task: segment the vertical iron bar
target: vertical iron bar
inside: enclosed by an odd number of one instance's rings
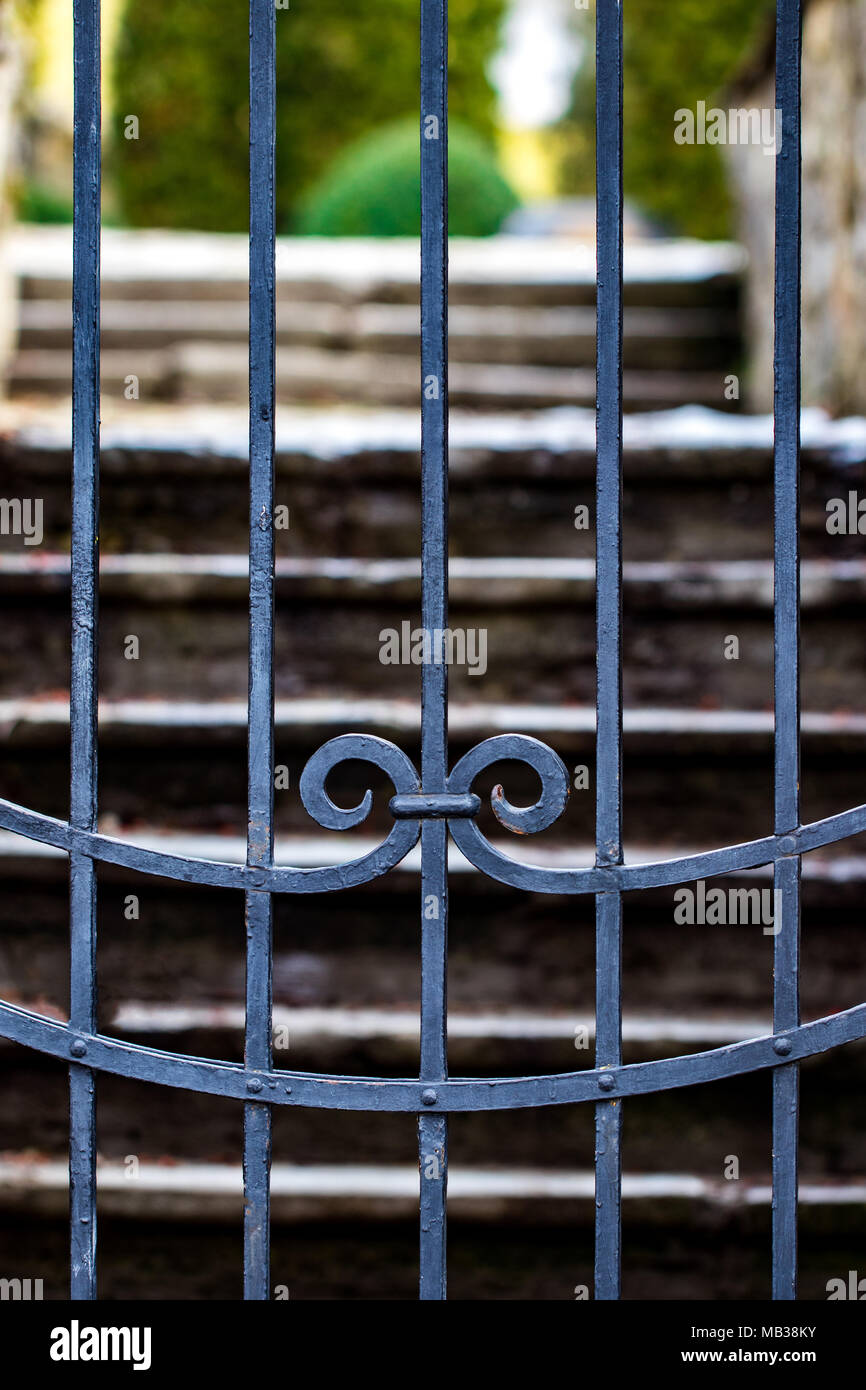
[[[448,484],[447,278],[448,274],[447,185],[447,83],[448,23],[447,0],[421,0],[421,128],[420,132],[421,208],[422,627],[428,636],[429,656],[422,673],[422,785],[425,792],[445,792],[447,773],[447,672],[441,640],[434,636],[447,628]],[[430,1084],[424,1092],[435,1105],[435,1084],[447,1076],[447,827],[444,821],[424,820],[421,832],[422,882],[421,921],[422,959],[420,1077]],[[447,1117],[421,1113],[418,1118],[420,1181],[420,1298],[426,1301],[446,1298]]]
[[[249,352],[250,444],[248,795],[247,864],[264,868],[273,864],[274,574],[275,252],[275,218],[274,207],[276,87],[275,74],[275,6],[272,0],[250,0],[250,219]],[[262,1101],[248,1101],[244,1109],[244,1298],[264,1301],[270,1298],[269,1223],[271,1140],[271,1108]],[[272,899],[269,892],[246,893],[246,985],[245,1066],[266,1072],[272,1067]]]
[[[774,360],[774,534],[775,834],[784,836],[797,829],[800,820],[799,531],[801,181],[800,120],[801,0],[777,0],[776,67],[775,355]],[[797,1063],[789,1063],[773,1070],[773,1299],[794,1300],[797,1286],[797,1231],[799,1078]],[[800,858],[795,856],[776,861],[774,877],[776,912],[774,950],[774,1030],[781,1031],[799,1025]]]
[[[70,825],[85,832],[97,829],[97,714],[99,454],[101,134],[100,68],[100,0],[74,0],[73,400],[72,405],[73,476],[71,560]],[[96,1298],[96,1110],[94,1073],[86,1066],[75,1062],[70,1067],[70,1298]],[[96,1032],[96,862],[81,853],[70,853],[70,1028],[88,1034]],[[72,1056],[85,1056],[86,1044],[80,1039],[72,1041]]]
[[[623,245],[622,104],[622,0],[598,0],[596,12],[597,95],[596,99],[597,369],[596,581],[597,667],[596,864],[602,866],[622,863],[622,664],[621,660],[622,592],[622,306]],[[611,1098],[596,1105],[596,1181],[595,1297],[603,1300],[619,1299],[621,1255],[621,1101]],[[603,1069],[621,1064],[621,970],[622,900],[619,892],[600,892],[596,897],[596,1066]]]

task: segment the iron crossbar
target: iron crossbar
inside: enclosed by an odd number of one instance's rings
[[[308,759],[299,786],[310,817],[329,830],[350,829],[368,816],[372,794],[351,810],[335,805],[324,786],[336,764],[356,758],[381,768],[393,783],[392,828],[379,849],[341,865],[302,869],[274,863],[273,792],[274,783],[275,11],[273,0],[250,0],[250,337],[249,690],[247,855],[242,865],[168,855],[97,833],[97,646],[99,460],[100,131],[100,0],[74,0],[73,516],[72,533],[71,795],[67,823],[0,800],[0,826],[68,852],[70,869],[71,994],[68,1025],[0,1001],[0,1033],[69,1063],[71,1296],[96,1298],[96,1074],[111,1073],[244,1102],[244,1292],[246,1299],[269,1299],[269,1188],[273,1105],[403,1113],[416,1116],[420,1171],[420,1297],[445,1298],[448,1114],[592,1102],[596,1116],[596,1298],[620,1297],[623,1099],[767,1069],[773,1073],[772,1297],[796,1297],[798,1062],[866,1035],[866,1005],[801,1025],[798,1000],[800,855],[866,829],[866,804],[802,826],[799,801],[800,34],[800,0],[778,0],[776,78],[782,137],[776,164],[775,371],[775,817],[771,836],[651,865],[623,862],[622,815],[623,38],[621,0],[597,0],[597,779],[595,865],[582,869],[546,868],[513,860],[485,839],[475,820],[481,804],[473,784],[493,763],[517,759],[537,771],[542,789],[533,807],[514,807],[497,786],[490,801],[501,826],[519,833],[543,831],[561,815],[569,794],[568,770],[549,746],[522,734],[497,735],[472,748],[448,771],[447,662],[434,658],[423,665],[421,775],[400,748],[372,735],[348,734],[330,740]],[[595,1067],[545,1077],[452,1078],[447,1068],[447,843],[449,835],[479,872],[531,893],[595,894],[597,1023]],[[332,892],[371,881],[397,865],[421,838],[421,1022],[419,1076],[405,1079],[334,1076],[275,1068],[272,1054],[272,895]],[[709,1052],[622,1065],[622,893],[771,864],[782,905],[782,930],[775,935],[774,1033]],[[247,949],[245,1048],[242,1066],[145,1048],[101,1034],[96,1015],[96,866],[101,861],[184,882],[239,888],[245,893]],[[448,472],[447,0],[420,0],[421,360],[423,625],[430,634],[447,630]]]

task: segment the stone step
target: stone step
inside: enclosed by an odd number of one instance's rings
[[[733,1155],[742,1181],[766,1180],[771,1149],[770,1076],[761,1074],[629,1100],[625,1110],[624,1151],[626,1168],[660,1176],[679,1170],[728,1191],[723,1175]],[[104,1159],[119,1161],[134,1156],[143,1164],[170,1153],[173,1164],[234,1158],[240,1150],[242,1109],[210,1097],[104,1075],[98,1081],[99,1149]],[[451,1126],[451,1157],[455,1167],[533,1168],[543,1173],[592,1167],[594,1138],[591,1107],[569,1106],[520,1112],[506,1111],[454,1117]],[[802,1115],[800,1145],[802,1182],[822,1187],[862,1183],[865,1141],[851,1121],[851,1099],[863,1085],[863,1044],[809,1060],[801,1066]],[[348,1156],[367,1166],[413,1161],[412,1117],[274,1108],[274,1158],[304,1165],[344,1164]],[[62,1159],[66,1148],[66,1069],[55,1061],[4,1044],[0,1051],[0,1078],[8,1105],[4,1140],[9,1157],[17,1151]],[[277,1053],[278,1066],[329,1071],[333,1062],[350,1075],[412,1075],[408,1044],[389,1038],[323,1039],[320,1031],[316,1040],[291,1037],[290,1050]],[[574,1069],[580,1056],[563,1036],[560,1056],[527,1043],[522,1055],[513,1036],[499,1039],[499,1062],[494,1073],[475,1064],[468,1041],[455,1041],[452,1075],[533,1074],[535,1063],[554,1064],[554,1070]],[[191,1031],[178,1035],[115,1027],[111,1031],[161,1049],[176,1043],[182,1052],[239,1060],[241,1043],[217,1031]],[[642,1038],[626,1042],[626,1059],[694,1052],[697,1039],[651,1043]],[[483,1053],[476,1042],[475,1061],[488,1060],[493,1039]],[[343,1216],[343,1212],[325,1206],[316,1216]],[[743,1189],[732,1183],[730,1201]],[[683,1219],[696,1220],[691,1204]]]
[[[628,708],[624,720],[624,809],[630,833],[649,842],[653,837],[674,846],[686,839],[720,845],[762,835],[771,821],[773,711]],[[100,703],[100,803],[104,823],[131,826],[159,819],[178,830],[241,831],[246,822],[246,701],[172,703],[159,699]],[[277,701],[275,713],[275,759],[284,771],[274,801],[278,833],[307,834],[313,827],[297,796],[300,774],[311,753],[329,739],[352,730],[394,741],[420,767],[420,701],[351,697]],[[568,767],[587,770],[553,836],[583,839],[593,836],[595,711],[593,706],[491,705],[453,701],[448,715],[451,765],[473,745],[492,735],[517,731],[536,737],[555,749]],[[64,819],[68,804],[68,702],[54,698],[0,700],[0,785],[6,798]],[[818,820],[859,802],[866,773],[866,716],[849,712],[807,712],[803,713],[801,794],[804,820]],[[329,789],[339,805],[357,805],[371,779],[378,792],[367,828],[388,833],[387,789],[380,775],[363,764],[342,764],[330,774]],[[534,800],[536,775],[514,763],[490,770],[477,786],[486,797],[498,777],[516,803]]]
[[[494,410],[594,403],[594,253],[577,243],[505,237],[476,242],[454,240],[451,247],[452,339],[451,401],[456,406]],[[158,233],[123,233],[109,229],[103,235],[102,270],[105,305],[102,382],[104,396],[123,398],[130,374],[137,376],[141,395],[150,400],[246,400],[248,351],[243,340],[248,251],[241,239]],[[276,394],[281,402],[362,402],[415,406],[419,393],[417,346],[418,243],[411,241],[359,242],[280,239],[277,250],[277,291],[282,311]],[[624,389],[627,408],[654,410],[693,401],[734,409],[724,382],[737,357],[736,298],[743,257],[738,247],[674,241],[631,245],[626,258],[627,339]],[[21,349],[11,372],[13,392],[63,394],[69,389],[68,315],[70,238],[67,228],[42,228],[13,236],[12,257],[23,297]]]
[[[456,304],[449,313],[449,353],[452,361],[587,367],[595,364],[596,318],[593,306],[550,307]],[[108,298],[101,310],[101,342],[103,351],[129,354],[129,371],[137,371],[135,354],[188,342],[232,342],[245,346],[248,336],[248,305],[241,300],[140,301]],[[624,314],[624,366],[689,371],[729,366],[738,354],[738,325],[735,313],[718,309],[629,307]],[[419,307],[408,304],[352,304],[280,301],[277,317],[277,342],[282,346],[301,346],[338,351],[417,355],[420,343]],[[71,352],[72,310],[69,299],[23,299],[19,311],[19,348],[24,353],[59,349]]]
[[[624,545],[627,560],[767,559],[772,553],[772,420],[692,407],[627,418],[624,423]],[[155,408],[143,401],[106,402],[103,408],[100,541],[106,552],[238,552],[248,546],[248,422],[245,410],[225,406]],[[595,420],[593,411],[568,408],[532,414],[472,417],[455,410],[450,423],[450,537],[453,556],[592,556],[594,549]],[[276,502],[288,508],[289,529],[275,531],[278,553],[285,556],[416,557],[420,547],[420,422],[416,411],[303,411],[287,408],[278,412],[276,423]],[[69,404],[7,404],[0,406],[0,461],[4,498],[41,498],[45,544],[68,546],[70,457]],[[828,535],[827,502],[863,488],[866,426],[859,420],[831,421],[819,411],[802,415],[802,542],[804,555],[834,559],[863,553],[859,534]],[[0,548],[22,551],[22,536],[0,534]],[[586,529],[575,529],[575,507],[586,506]]]
[[[725,561],[681,566],[636,563],[625,568],[623,632],[624,688],[628,704],[763,709],[772,702],[772,569],[769,563]],[[196,698],[205,684],[210,699],[240,699],[247,692],[247,562],[243,556],[104,556],[101,592],[100,643],[101,692],[110,699],[146,697]],[[473,699],[478,690],[491,702],[592,702],[595,683],[594,571],[591,560],[513,560],[454,560],[450,600],[451,690],[455,699]],[[352,693],[411,699],[419,688],[420,585],[415,563],[280,560],[277,565],[276,688],[280,698],[345,695],[348,671]],[[68,678],[68,556],[24,549],[0,555],[0,590],[10,601],[0,640],[2,698],[63,690]],[[866,562],[854,559],[803,564],[802,690],[805,706],[820,711],[857,707],[866,677],[866,653],[861,638],[860,606],[866,585]]]
[[[302,1165],[275,1162],[271,1171],[271,1219],[277,1224],[322,1221],[409,1220],[417,1210],[419,1175],[416,1166]],[[209,1163],[140,1163],[132,1180],[123,1163],[101,1162],[96,1170],[100,1207],[108,1217],[185,1221],[236,1222],[242,1209],[243,1183],[240,1165]],[[594,1172],[475,1169],[453,1165],[448,1178],[449,1209],[464,1220],[556,1223],[583,1226],[591,1223],[595,1204]],[[625,1173],[622,1185],[623,1201],[630,1219],[682,1219],[684,1207],[731,1210],[769,1206],[772,1196],[769,1182],[710,1182],[684,1172],[659,1174]],[[36,1160],[25,1162],[0,1161],[0,1205],[43,1215],[61,1215],[68,1205],[68,1176],[65,1163]],[[802,1184],[799,1205],[846,1216],[866,1199],[866,1185],[860,1183]]]
[[[770,1296],[769,1215],[764,1205],[714,1213],[714,1221],[692,1228],[670,1224],[670,1204],[664,1203],[658,1221],[629,1222],[624,1240],[623,1298],[651,1300],[768,1300]],[[418,1300],[418,1240],[417,1215],[413,1220],[337,1225],[329,1222],[275,1226],[271,1245],[273,1298],[293,1300]],[[240,1300],[243,1294],[238,1227],[179,1223],[105,1218],[100,1220],[99,1293],[105,1299]],[[577,1234],[572,1224],[541,1226],[534,1224],[473,1223],[455,1215],[449,1224],[449,1299],[454,1300],[573,1300],[590,1297],[593,1284],[593,1245],[591,1228]],[[68,1300],[68,1234],[60,1217],[38,1221],[30,1214],[19,1223],[8,1213],[0,1237],[0,1257],[5,1268],[18,1269],[24,1251],[27,1269],[43,1279],[45,1299]],[[806,1205],[801,1212],[800,1299],[825,1301],[830,1279],[840,1277],[847,1288],[848,1270],[857,1268],[855,1230],[842,1243],[820,1210]],[[831,1214],[843,1218],[849,1209],[841,1208]]]
[[[770,1296],[770,1214],[766,1204],[726,1206],[694,1203],[699,1220],[672,1221],[677,1203],[670,1199],[640,1211],[632,1197],[625,1208],[623,1298],[651,1300],[768,1300]],[[584,1229],[561,1219],[565,1201],[552,1206],[553,1224],[541,1225],[542,1202],[527,1204],[528,1222],[470,1221],[457,1208],[449,1219],[448,1297],[452,1300],[573,1300],[590,1297],[593,1286],[593,1243],[589,1205]],[[418,1212],[403,1220],[274,1224],[271,1245],[272,1292],[276,1299],[417,1300],[418,1288]],[[99,1216],[99,1297],[105,1299],[239,1300],[243,1297],[240,1219],[218,1225]],[[857,1205],[816,1206],[803,1203],[800,1213],[800,1299],[826,1301],[829,1280],[841,1277],[847,1286],[848,1270],[862,1268],[862,1236]],[[0,1267],[10,1270],[26,1268],[32,1278],[43,1278],[45,1300],[68,1300],[68,1223],[64,1214],[39,1220],[31,1209],[18,1218],[13,1210],[5,1212],[0,1234]]]
[[[174,702],[160,699],[99,702],[100,746],[125,748],[145,746],[175,750],[192,745],[246,744],[247,708],[245,700]],[[657,756],[692,756],[697,752],[726,757],[766,753],[771,749],[774,721],[771,710],[626,708],[623,715],[624,737],[631,750]],[[326,700],[278,700],[274,707],[275,732],[289,744],[308,743],[313,746],[353,728],[410,744],[420,736],[421,713],[418,700],[351,696]],[[594,747],[596,708],[591,706],[449,702],[449,734],[461,747],[497,733],[523,731],[568,752],[590,752]],[[41,695],[0,701],[0,747],[55,751],[68,741],[69,701]],[[828,713],[803,711],[801,718],[802,742],[825,758],[836,750],[849,754],[861,751],[866,740],[866,715],[851,711]]]
[[[399,1077],[418,1074],[419,1009],[339,1006],[275,1006],[273,1014],[274,1066],[301,1072]],[[581,1012],[467,1011],[448,1010],[448,1051],[450,1075],[492,1077],[554,1074],[593,1066],[595,1019]],[[99,1028],[107,1035],[157,1050],[242,1063],[245,1004],[207,1001],[163,1002],[127,998],[106,1014]],[[729,1010],[701,1011],[672,1014],[634,1014],[626,1009],[622,1022],[623,1061],[630,1064],[714,1050],[773,1033],[771,1006],[752,1018]],[[822,1111],[866,1068],[866,1048],[854,1044],[844,1054],[844,1086],[839,1078],[817,1105]],[[809,1088],[818,1088],[817,1073],[824,1072],[820,1085],[826,1087],[828,1070],[840,1065],[842,1054],[829,1053],[808,1060]],[[670,1104],[681,1111],[693,1103],[693,1097],[664,1092],[655,1102],[660,1111]],[[21,1054],[4,1042],[6,1072],[13,1073]],[[40,1013],[45,1001],[24,999],[21,1006]],[[744,1090],[760,1090],[760,1078],[743,1081]],[[855,1168],[866,1153],[866,1141],[857,1148]],[[555,1154],[539,1161],[554,1164]]]
[[[402,1162],[378,1166],[350,1160],[312,1165],[277,1159],[273,1167],[272,1285],[274,1298],[412,1298],[417,1292],[417,1204],[419,1177],[408,1148],[415,1142],[407,1123],[407,1150]],[[142,1297],[233,1298],[240,1297],[240,1169],[235,1159],[219,1163],[176,1162],[156,1155],[133,1169],[128,1162],[100,1161],[98,1172],[100,1199],[100,1296],[119,1298]],[[531,1167],[473,1166],[453,1160],[449,1180],[449,1294],[452,1299],[587,1298],[592,1288],[593,1175],[587,1168],[540,1171]],[[623,1178],[624,1298],[769,1298],[769,1183],[766,1173],[728,1183],[672,1167],[660,1174],[627,1169]],[[4,1219],[0,1250],[6,1268],[26,1267],[32,1277],[44,1279],[43,1298],[67,1298],[65,1163],[10,1157],[1,1167]],[[861,1182],[803,1182],[800,1189],[800,1298],[826,1300],[829,1281],[856,1267],[863,1234]]]
[[[163,349],[107,348],[101,355],[101,394],[123,399],[133,372],[141,396],[150,401],[205,402],[244,401],[248,396],[248,349],[242,342],[184,341]],[[351,352],[283,346],[276,353],[276,400],[280,404],[411,406],[419,399],[419,367],[413,356],[361,350]],[[595,367],[515,364],[508,362],[465,360],[458,353],[449,370],[449,397],[454,406],[484,411],[547,408],[572,405],[590,406],[596,398]],[[725,379],[733,354],[716,370],[677,370],[626,368],[623,379],[624,407],[634,411],[665,409],[693,402],[726,409]],[[10,368],[9,389],[13,395],[65,395],[71,388],[71,352],[38,347],[19,350]]]
[[[276,1006],[273,1015],[274,1065],[302,1071],[407,1077],[418,1071],[419,1009],[337,1006]],[[572,1012],[480,1011],[448,1011],[449,1072],[460,1077],[546,1074],[592,1066],[595,1032],[594,1018]],[[103,1033],[143,1046],[195,1056],[219,1057],[232,1062],[243,1060],[244,1004],[209,1000],[167,1001],[127,998],[105,1012],[100,1024]],[[772,1034],[772,1012],[769,1008],[759,1017],[715,1011],[685,1015],[625,1013],[622,1026],[624,1060],[629,1063],[713,1049]],[[10,1074],[20,1059],[19,1050],[0,1040]],[[45,999],[18,999],[21,1006],[38,1013],[46,1009]],[[854,1048],[849,1062],[855,1069],[866,1061]]]
[[[624,603],[650,610],[683,610],[721,607],[773,612],[773,561],[707,561],[626,562],[623,567]],[[595,600],[595,561],[589,558],[495,557],[453,557],[449,562],[449,599],[460,607],[474,600],[492,608],[593,605]],[[249,564],[247,554],[107,554],[100,559],[100,594],[108,599],[128,598],[157,605],[175,601],[245,601],[249,591]],[[295,600],[398,603],[415,604],[421,600],[421,562],[417,559],[367,560],[349,558],[277,557],[275,569],[275,591]],[[858,607],[866,595],[866,559],[847,558],[836,560],[804,560],[800,567],[801,605],[808,609]],[[26,546],[0,554],[0,582],[5,593],[13,597],[51,596],[69,591],[70,555]]]
[[[449,999],[456,1013],[532,1011],[571,1015],[575,1027],[594,1018],[595,945],[593,897],[533,894],[506,887],[472,869],[451,846]],[[244,997],[243,901],[239,893],[175,882],[101,863],[98,870],[100,1017],[106,1020],[133,995],[149,1004],[242,1004]],[[415,850],[395,870],[360,888],[319,895],[275,895],[274,986],[277,1007],[417,1008],[419,986],[420,862]],[[751,1016],[770,1016],[774,938],[754,921],[717,925],[684,925],[676,920],[677,888],[669,887],[626,894],[624,901],[624,995],[627,1013],[634,1001],[642,1014],[728,1016],[733,1004]],[[68,865],[62,852],[3,832],[0,836],[0,877],[3,883],[3,929],[0,935],[0,998],[36,1000],[66,1016],[68,983]],[[805,1017],[821,1017],[862,1002],[866,952],[861,921],[866,859],[858,840],[830,853],[813,853],[803,858],[802,1002]],[[305,839],[278,836],[277,861],[304,868],[343,863],[373,849],[382,837],[318,833]],[[243,862],[242,837],[171,833],[137,825],[115,837],[166,852],[233,863]],[[556,848],[516,837],[507,845],[500,834],[492,839],[510,857],[547,867],[584,867],[592,863],[592,849]],[[711,887],[770,890],[771,873],[764,868],[712,879]],[[671,857],[672,849],[628,844],[628,863]]]
[[[332,1052],[349,1044],[389,1042],[394,1046],[394,1059],[416,1061],[419,1042],[419,1011],[378,1008],[334,1007],[275,1008],[273,1015],[273,1035],[279,1064],[305,1069],[312,1053]],[[670,1054],[683,1045],[698,1051],[743,1041],[772,1032],[772,1019],[733,1015],[656,1016],[625,1015],[622,1024],[622,1038],[631,1060]],[[174,1042],[198,1033],[219,1034],[235,1049],[243,1032],[245,1013],[243,1006],[211,1002],[164,1004],[132,999],[119,1004],[105,1031],[124,1038],[164,1038],[163,1047],[175,1051]],[[566,1042],[569,1060],[577,1029],[572,1016],[552,1013],[448,1013],[449,1049],[493,1049],[512,1043],[524,1049],[556,1047],[559,1067],[564,1059],[561,1044]],[[592,1048],[596,1025],[591,1019],[583,1027],[587,1047]],[[501,1056],[490,1068],[491,1075],[504,1073]],[[281,1053],[290,1049],[291,1059]]]
[[[197,834],[144,825],[127,829],[111,824],[102,825],[99,832],[119,841],[130,841],[158,852],[240,864],[245,861],[245,839],[230,832]],[[380,841],[364,833],[343,832],[339,843],[332,835],[285,836],[275,862],[300,868],[343,863],[349,850],[355,858],[370,854]],[[534,843],[524,835],[508,841],[496,827],[496,847],[519,861],[550,868],[577,869],[590,867],[594,862],[594,846]],[[822,883],[861,881],[864,862],[858,855],[846,855],[842,848],[852,841],[844,841],[803,855],[804,873]],[[67,851],[13,831],[0,831],[0,863],[6,873],[34,859],[46,860],[43,877],[50,872],[49,863],[62,871]],[[707,852],[716,846],[669,846],[626,843],[626,862],[649,864]],[[466,860],[455,844],[449,844],[448,863],[449,873],[482,878],[486,889],[491,881]],[[416,875],[420,873],[420,850],[417,846],[388,872],[392,875]],[[771,868],[755,867],[723,876],[752,881],[771,874]],[[120,865],[106,864],[107,873],[133,872]],[[670,893],[670,887],[632,891]]]
[[[102,228],[101,263],[103,297],[142,300],[245,300],[248,294],[249,247],[246,235]],[[570,239],[497,236],[488,238],[449,238],[450,297],[453,304],[582,305],[595,303],[595,246]],[[278,237],[276,248],[276,284],[278,298],[345,303],[417,301],[421,259],[417,238],[333,239]],[[670,239],[629,242],[624,253],[624,292],[627,305],[675,306],[734,304],[745,263],[744,250],[733,244]],[[71,228],[67,226],[24,226],[14,229],[8,240],[11,270],[19,277],[24,298],[36,299],[71,297]]]
[[[736,1156],[743,1178],[761,1176],[770,1168],[772,1076],[763,1072],[627,1099],[624,1150],[628,1167],[656,1173],[678,1168],[704,1178],[723,1178],[726,1158]],[[100,1154],[112,1160],[136,1153],[143,1161],[165,1153],[180,1161],[218,1159],[240,1153],[243,1108],[210,1096],[100,1073],[98,1084]],[[418,1076],[417,1010],[290,1009],[276,1006],[274,1063],[279,1069],[314,1074],[395,1077]],[[593,1066],[593,1035],[588,1017],[576,1009],[569,1015],[449,1015],[449,1072],[456,1077],[546,1076]],[[529,1116],[513,1109],[452,1116],[452,1156],[456,1164],[530,1166],[544,1170],[592,1166],[594,1145],[592,1105],[532,1108]],[[866,1050],[862,1042],[802,1062],[800,1147],[803,1181],[861,1181],[866,1161],[866,1139],[851,1118],[853,1099],[863,1087]],[[274,1155],[305,1164],[345,1162],[347,1143],[359,1162],[412,1161],[412,1116],[278,1106],[273,1109]],[[0,1077],[4,1098],[4,1149],[60,1158],[67,1152],[66,1067],[56,1059],[0,1041]],[[179,1004],[161,1007],[125,1002],[107,1013],[103,1033],[161,1051],[239,1063],[244,1053],[238,1006],[216,1006]],[[761,1020],[718,1014],[669,1019],[624,1016],[624,1060],[628,1063],[711,1050],[771,1032],[769,1008]],[[589,1034],[589,1047],[575,1050],[575,1030]],[[23,1000],[24,1004],[45,1011],[44,1001]],[[304,1015],[313,1016],[312,1029],[304,1031]],[[407,1031],[413,1016],[417,1032]]]

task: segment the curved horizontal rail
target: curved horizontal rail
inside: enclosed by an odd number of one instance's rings
[[[397,820],[387,838],[374,852],[340,865],[308,869],[283,866],[259,867],[193,858],[163,852],[95,833],[77,830],[63,822],[0,799],[0,827],[36,841],[150,875],[210,886],[298,894],[334,891],[357,886],[381,876],[397,865],[416,844],[421,832],[418,820]]]
[[[512,860],[488,842],[472,820],[449,819],[450,833],[463,854],[475,867],[499,882],[533,892],[570,895],[615,890],[628,891],[676,884],[764,865],[788,856],[804,854],[866,830],[866,803],[825,819],[813,822],[786,836],[772,836],[666,861],[573,869],[548,868]],[[421,827],[418,820],[397,820],[384,843],[371,853],[341,865],[309,869],[280,866],[265,868],[171,855],[97,833],[74,829],[67,823],[0,798],[0,827],[29,839],[151,875],[210,886],[299,894],[333,891],[357,886],[380,876],[396,866],[417,843]]]
[[[611,891],[629,891],[674,885],[773,863],[779,859],[804,854],[866,830],[866,805],[859,805],[829,818],[811,823],[785,836],[772,836],[674,859],[642,864],[629,863],[574,869],[551,868],[513,860],[492,845],[471,820],[455,820],[448,822],[452,837],[466,859],[488,876],[507,885],[533,892],[570,895]]]
[[[434,1084],[408,1079],[382,1079],[280,1071],[260,1072],[229,1063],[195,1058],[144,1047],[101,1035],[83,1035],[56,1021],[0,1001],[0,1035],[66,1061],[79,1061],[90,1068],[130,1078],[243,1100],[328,1109],[424,1113],[514,1109],[592,1101],[652,1093],[717,1080],[798,1061],[866,1036],[866,1003],[778,1034],[755,1038],[710,1051],[604,1069],[533,1077],[450,1079]]]

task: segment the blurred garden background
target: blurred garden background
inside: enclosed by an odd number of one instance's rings
[[[174,855],[242,864],[246,856],[249,540],[247,0],[103,0],[104,222],[101,250],[99,830]],[[641,864],[761,838],[774,825],[773,151],[757,143],[677,142],[678,111],[774,111],[773,0],[627,0],[625,5],[623,654],[625,860]],[[449,671],[450,765],[487,737],[514,729],[555,748],[574,778],[569,806],[545,834],[507,843],[487,801],[498,780],[514,805],[533,803],[537,778],[513,760],[478,777],[479,826],[508,857],[563,869],[595,863],[595,15],[591,0],[450,0],[449,597],[452,627],[485,635],[486,671]],[[394,741],[420,766],[420,674],[414,664],[382,664],[381,633],[420,620],[418,0],[275,0],[278,46],[275,495],[276,863],[331,867],[376,850],[392,828],[387,777],[356,761],[334,768],[327,792],[346,808],[374,792],[365,824],[334,836],[309,817],[297,789],[313,751],[350,730]],[[68,815],[72,128],[72,7],[69,0],[0,0],[0,369],[7,397],[0,403],[0,795],[65,821]],[[804,0],[803,126],[802,797],[804,823],[862,803],[866,772],[863,518],[866,502],[866,0]],[[628,1100],[623,1109],[624,1297],[765,1299],[769,1295],[773,1076],[764,1072]],[[241,1107],[211,1096],[98,1075],[100,1297],[236,1298],[241,1290]],[[448,1047],[451,1076],[547,1075],[595,1065],[594,899],[521,892],[480,874],[452,847],[449,863]],[[412,1076],[418,1068],[420,861],[413,850],[393,871],[356,889],[274,897],[274,1049],[278,1068],[361,1076]],[[454,1298],[586,1298],[593,1283],[593,1105],[453,1115],[449,1132],[449,1291]],[[412,1299],[417,1285],[418,1153],[414,1117],[276,1106],[273,1119],[273,1296]],[[241,894],[99,866],[99,1029],[132,1044],[238,1062],[245,1046],[245,935]],[[686,925],[676,919],[673,887],[624,894],[622,1043],[625,1063],[723,1047],[773,1031],[773,936],[752,921]],[[66,1296],[68,1075],[54,1059],[0,1039],[0,1275],[45,1278],[46,1298]],[[801,1064],[801,1297],[815,1300],[864,1264],[866,1141],[856,1102],[866,1080],[864,1045],[859,1042]],[[0,831],[0,998],[56,1020],[69,1017],[68,862],[53,847]],[[827,1017],[866,998],[866,845],[861,836],[803,856],[802,1019]],[[715,879],[732,893],[773,882],[763,866]]]
[[[117,225],[243,231],[247,217],[247,5],[230,0],[216,13],[207,0],[154,0],[147,5],[109,0],[103,5],[105,178],[105,215]],[[336,0],[289,0],[278,12],[278,218],[281,232],[385,235],[412,232],[418,225],[418,198],[413,143],[418,86],[418,17],[416,0],[378,0],[374,6],[348,7]],[[559,0],[452,0],[450,7],[450,108],[455,127],[450,226],[455,235],[495,233],[518,203],[592,195],[594,175],[594,9]],[[683,0],[674,7],[660,0],[625,7],[626,89],[625,181],[633,205],[666,233],[725,238],[734,230],[732,202],[719,146],[696,144],[669,161],[673,110],[722,92],[766,30],[772,0]],[[71,216],[72,20],[67,0],[19,0],[17,27],[26,77],[19,94],[21,126],[13,161],[14,200],[22,221],[60,220]],[[138,121],[136,138],[130,138],[129,116]]]

